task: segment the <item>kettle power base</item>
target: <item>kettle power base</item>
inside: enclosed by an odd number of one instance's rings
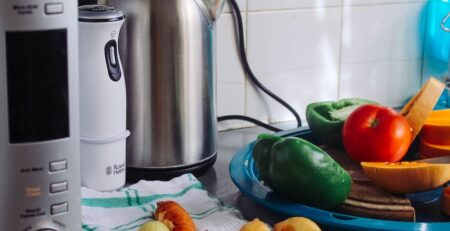
[[[182,166],[178,167],[158,168],[145,168],[127,167],[126,178],[127,183],[134,183],[140,180],[168,180],[186,173],[191,173],[197,176],[201,175],[212,167],[216,161],[217,157],[217,152],[207,159],[202,162],[190,165]]]

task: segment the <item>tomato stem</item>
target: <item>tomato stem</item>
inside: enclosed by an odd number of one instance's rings
[[[378,126],[379,122],[379,120],[377,119],[373,119],[370,124],[371,128],[374,128]]]

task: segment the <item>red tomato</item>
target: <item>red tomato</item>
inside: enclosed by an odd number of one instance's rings
[[[412,130],[406,119],[391,108],[368,104],[361,106],[351,113],[344,124],[343,131],[343,141],[345,149],[351,158],[358,161],[377,162],[396,162],[402,159],[405,155],[411,143],[412,136],[411,132]]]

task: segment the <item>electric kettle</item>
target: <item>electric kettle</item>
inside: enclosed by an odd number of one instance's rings
[[[131,181],[142,179],[168,178],[184,172],[201,172],[213,165],[216,159],[217,125],[215,103],[216,99],[215,60],[215,21],[223,8],[224,0],[105,0],[97,2],[117,7],[127,15],[127,21],[122,28],[119,49],[126,77],[127,95],[127,128],[133,132],[127,141],[127,178]]]
[[[80,75],[80,131],[81,145],[80,149],[81,161],[81,181],[83,186],[102,191],[117,189],[125,184],[126,166],[126,139],[130,133],[126,128],[126,95],[125,82],[118,50],[119,33],[125,17],[122,11],[111,6],[99,5],[85,5],[79,7]]]

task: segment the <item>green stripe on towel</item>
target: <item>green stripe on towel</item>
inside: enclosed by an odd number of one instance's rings
[[[155,194],[155,195],[139,197],[139,199],[136,199],[136,202],[132,201],[129,195],[128,191],[125,192],[127,196],[126,197],[106,198],[82,198],[81,203],[82,206],[91,207],[114,208],[120,208],[133,206],[137,206],[148,203],[161,198],[175,198],[180,197],[184,195],[188,192],[193,189],[204,189],[203,185],[199,181],[187,187],[180,192],[172,194]]]
[[[96,227],[94,227],[92,228],[87,225],[84,225],[83,223],[82,228],[83,230],[86,231],[94,231],[98,228]]]

